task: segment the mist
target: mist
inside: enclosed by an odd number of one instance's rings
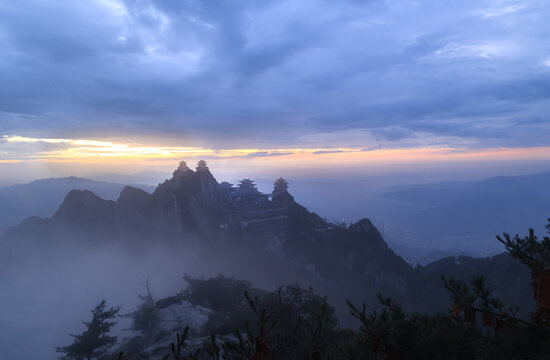
[[[54,347],[72,342],[70,335],[83,331],[82,321],[89,320],[90,310],[103,298],[109,306],[121,306],[121,314],[133,312],[140,302],[139,295],[146,293],[146,282],[156,300],[175,295],[186,287],[183,275],[206,278],[222,274],[250,281],[258,288],[272,290],[281,285],[296,283],[305,286],[312,286],[329,300],[344,325],[353,326],[344,300],[368,301],[370,310],[378,308],[371,290],[344,291],[338,282],[325,280],[340,273],[350,282],[346,262],[355,261],[368,267],[365,274],[372,272],[372,266],[382,266],[372,274],[374,288],[388,272],[399,271],[403,280],[396,280],[397,288],[387,287],[385,291],[401,300],[408,309],[426,309],[426,299],[404,294],[404,281],[439,288],[437,296],[433,292],[434,308],[440,308],[444,292],[438,281],[439,273],[428,270],[416,270],[405,264],[428,263],[445,256],[465,254],[481,258],[502,252],[493,237],[497,231],[524,232],[538,213],[549,212],[550,194],[544,188],[550,173],[471,180],[472,175],[459,177],[470,180],[410,185],[410,182],[433,179],[424,174],[405,177],[400,174],[330,178],[297,177],[289,182],[289,190],[298,201],[328,220],[323,220],[291,200],[286,206],[295,207],[299,214],[295,221],[316,222],[313,232],[331,234],[335,223],[343,230],[336,230],[335,236],[341,242],[360,228],[375,237],[363,239],[373,247],[356,260],[346,254],[356,241],[334,245],[326,256],[311,250],[322,237],[310,243],[299,244],[301,235],[286,242],[279,231],[290,231],[292,223],[263,228],[260,233],[246,232],[226,233],[205,222],[217,217],[218,210],[225,208],[227,199],[220,191],[221,187],[208,170],[194,172],[180,165],[172,177],[150,193],[126,186],[118,197],[111,194],[119,184],[86,182],[108,198],[103,199],[88,191],[70,191],[50,219],[31,218],[8,231],[2,243],[1,282],[3,290],[0,319],[10,330],[0,338],[0,347],[9,359],[56,358]],[[476,218],[482,217],[473,210],[494,211],[500,226],[453,217],[458,223],[476,237],[467,242],[447,224],[451,234],[442,234],[436,223],[441,220],[422,209],[435,208],[443,216],[450,210]],[[487,185],[506,202],[488,210],[479,204],[487,203]],[[119,318],[115,330],[121,344],[129,333],[122,330],[131,326],[128,318]],[[364,259],[381,251],[376,257],[389,257],[392,271],[373,260]],[[268,193],[273,184],[273,179],[257,178],[258,189]],[[50,179],[60,191],[71,188],[74,184],[64,179]],[[516,203],[520,206],[531,206],[531,211],[518,215],[511,206]],[[179,202],[178,207],[165,202],[162,194],[173,194]],[[450,202],[438,195],[438,190],[455,195]],[[460,202],[463,197],[477,199],[477,203]],[[424,203],[415,204],[415,197],[432,204],[426,208]],[[374,226],[364,223],[363,217],[371,217]],[[175,210],[187,215],[171,219]],[[537,232],[544,227],[543,219],[538,219]],[[337,259],[338,251],[346,258]],[[391,249],[397,252],[405,261],[395,255]],[[253,193],[260,199],[262,192]],[[470,221],[466,226],[460,221]]]
[[[109,306],[121,306],[121,314],[132,313],[140,302],[138,295],[147,294],[146,283],[148,283],[153,297],[158,299],[175,294],[186,287],[183,275],[188,274],[195,277],[206,277],[218,275],[222,269],[215,269],[201,265],[184,251],[175,247],[149,247],[145,256],[129,252],[127,248],[114,245],[104,246],[81,246],[81,239],[75,238],[72,246],[46,248],[41,246],[39,252],[32,243],[26,248],[17,247],[16,252],[26,254],[14,260],[2,253],[0,269],[0,283],[2,288],[0,320],[5,330],[0,337],[0,347],[3,358],[17,360],[36,358],[43,359],[57,359],[54,347],[66,345],[74,340],[69,334],[80,334],[85,328],[82,322],[91,320],[91,310],[104,298]],[[116,334],[122,340],[125,336],[123,330],[131,324],[129,319],[117,318]]]
[[[0,356],[1,360],[54,359],[64,352],[67,359],[162,360],[173,349],[202,352],[197,360],[207,360],[216,349],[230,352],[223,359],[412,359],[545,358],[550,351],[550,219],[550,43],[548,39],[549,0],[276,1],[108,0],[80,1],[3,1],[0,7],[0,255]],[[112,334],[119,340],[92,338],[102,332],[98,324],[88,340],[73,336],[90,329],[91,310],[104,299],[109,307],[121,307]]]

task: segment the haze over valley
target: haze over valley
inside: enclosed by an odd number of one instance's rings
[[[54,359],[65,360],[316,360],[547,359],[550,349],[550,48],[548,29],[550,3],[546,0],[465,0],[458,2],[431,0],[308,1],[146,0],[22,0],[0,2],[0,360]]]

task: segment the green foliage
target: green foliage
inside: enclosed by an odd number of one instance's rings
[[[209,308],[216,311],[228,312],[232,312],[241,310],[244,304],[242,294],[251,289],[251,283],[244,280],[239,280],[232,277],[226,277],[222,275],[207,279],[198,279],[185,275],[184,278],[188,284],[188,288],[181,294],[191,302],[198,305]]]
[[[132,329],[138,331],[143,331],[151,327],[152,323],[153,323],[157,320],[156,309],[153,299],[149,297],[145,296],[140,296],[142,303],[138,305],[136,311],[131,314],[132,320]]]
[[[83,322],[88,328],[80,335],[71,335],[74,339],[73,344],[62,347],[56,347],[56,352],[64,354],[58,358],[61,360],[79,360],[104,359],[108,357],[108,351],[114,344],[117,340],[117,337],[107,335],[116,322],[110,320],[116,317],[120,309],[119,307],[106,308],[106,301],[102,300],[92,311],[92,320],[89,322]]]
[[[264,303],[266,307],[272,311],[276,320],[276,326],[273,330],[273,336],[278,339],[278,343],[287,336],[291,334],[291,339],[287,339],[289,345],[284,354],[289,358],[295,358],[304,353],[325,352],[329,351],[334,343],[333,341],[338,323],[334,308],[328,304],[327,298],[315,294],[312,288],[302,288],[296,284],[278,288]]]
[[[193,351],[188,350],[188,339],[189,327],[186,327],[182,334],[176,333],[176,342],[171,342],[168,350],[166,355],[162,357],[162,360],[199,360],[200,349]],[[119,360],[129,360],[129,357],[124,354],[124,352],[120,352],[117,358]]]
[[[252,287],[248,282],[220,276],[206,280],[187,277],[189,288],[182,293],[191,302],[218,310],[208,319],[207,330],[215,335],[234,333],[237,341],[232,344],[225,342],[224,348],[211,342],[209,350],[212,354],[238,356],[244,358],[253,356],[261,346],[268,347],[270,355],[282,359],[298,358],[305,353],[310,355],[319,352],[334,352],[338,321],[333,307],[329,305],[326,298],[315,294],[312,288],[302,288],[297,285],[283,286],[272,292],[263,291]],[[238,295],[234,295],[242,289],[246,289]],[[223,299],[223,303],[218,303],[219,299]]]
[[[138,331],[146,331],[151,328],[154,323],[158,321],[157,308],[155,305],[155,301],[151,293],[150,288],[149,280],[145,281],[145,286],[147,291],[147,295],[139,295],[141,302],[133,313],[124,316],[132,318],[132,329]]]
[[[379,301],[384,307],[381,312],[367,313],[365,305],[360,309],[348,301],[352,315],[360,321],[361,325],[354,347],[347,347],[349,359],[531,359],[548,359],[550,352],[550,331],[548,324],[540,322],[530,323],[516,317],[517,307],[512,306],[506,307],[499,298],[492,293],[482,276],[475,276],[470,285],[452,277],[446,278],[442,276],[444,285],[451,295],[454,303],[459,309],[470,311],[475,310],[500,315],[501,325],[496,332],[482,333],[475,324],[468,323],[452,313],[444,314],[406,314],[390,299],[379,296]],[[550,238],[546,237],[540,242],[531,228],[528,236],[522,238],[517,235],[512,238],[508,233],[496,238],[505,245],[510,255],[519,260],[534,271],[541,271],[550,267]],[[546,229],[550,230],[550,218]]]
[[[502,237],[497,235],[497,240],[504,244],[507,251],[515,258],[519,260],[533,270],[540,271],[550,267],[550,237],[546,236],[540,241],[531,227],[528,235],[524,237],[520,237],[517,233],[514,237],[507,233],[503,233]],[[546,227],[550,234],[550,217],[546,226]]]
[[[172,342],[170,345],[170,353],[164,356],[161,360],[194,360],[198,359],[198,356],[200,352],[200,349],[194,352],[186,351],[187,343],[186,342],[189,330],[189,327],[185,327],[183,334],[176,334],[176,342]]]
[[[235,332],[236,342],[225,342],[218,346],[213,337],[211,343],[207,348],[207,353],[215,360],[263,358],[261,359],[287,359],[308,358],[317,359],[321,352],[330,352],[335,339],[337,320],[333,308],[328,305],[325,298],[315,294],[311,288],[304,289],[296,285],[281,287],[274,292],[263,294],[263,298],[253,297],[245,291],[245,297],[250,317],[243,326],[238,327]]]
[[[487,287],[483,276],[479,275],[473,277],[471,287],[463,281],[458,281],[452,277],[446,278],[441,275],[445,288],[451,293],[453,302],[459,309],[474,309],[511,316],[515,316],[517,314],[518,310],[517,306],[510,306],[506,307],[498,297],[493,295],[490,289]]]
[[[231,343],[227,342],[222,342],[220,345],[216,339],[216,336],[212,334],[210,339],[210,343],[207,345],[205,350],[207,355],[210,360],[229,360],[233,359],[232,352],[233,347]]]
[[[190,287],[178,295],[155,303],[150,295],[141,297],[143,301],[134,317],[134,329],[146,327],[146,321],[161,303],[167,306],[183,299],[215,310],[206,327],[212,333],[209,343],[193,351],[189,350],[188,328],[172,343],[163,360],[193,360],[197,359],[220,360],[247,360],[251,359],[278,360],[304,359],[317,360],[363,360],[480,359],[550,359],[550,329],[546,323],[525,321],[516,317],[517,307],[507,306],[490,290],[483,276],[474,276],[470,283],[442,276],[443,283],[458,309],[488,312],[499,316],[499,328],[493,332],[484,330],[453,312],[439,313],[406,313],[392,299],[377,295],[383,310],[369,312],[366,305],[358,307],[348,301],[351,314],[360,324],[358,332],[340,329],[333,308],[327,303],[327,299],[297,285],[286,286],[270,292],[253,288],[249,282],[221,276],[205,280],[185,277]],[[540,242],[531,229],[527,237],[521,238],[517,235],[513,238],[506,234],[499,238],[510,254],[534,270],[546,269],[550,263],[550,240],[547,236]],[[79,348],[74,344],[57,350],[66,354],[62,359],[83,359],[92,357],[69,357],[68,351]],[[104,312],[104,301],[95,310],[94,315]],[[75,336],[75,343],[90,336]],[[226,338],[229,333],[234,333],[233,339]],[[113,317],[119,309],[111,309]],[[114,323],[108,323],[107,332]],[[119,359],[125,359],[121,353]],[[105,350],[99,356],[106,354]]]
[[[379,312],[368,313],[364,306],[359,308],[348,302],[352,315],[360,321],[361,326],[355,342],[355,346],[348,350],[354,359],[407,359],[411,360],[436,359],[545,359],[550,350],[548,333],[541,328],[525,324],[510,317],[506,322],[506,326],[496,336],[485,335],[473,324],[464,323],[459,316],[454,316],[451,312],[434,314],[418,313],[406,314],[392,300],[379,296],[379,300],[385,308]],[[466,292],[470,296],[475,291],[469,288]],[[473,287],[481,287],[478,281]],[[463,293],[464,288],[461,283],[459,287]],[[474,302],[482,299],[476,296]]]

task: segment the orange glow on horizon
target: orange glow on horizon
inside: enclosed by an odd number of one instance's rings
[[[535,160],[550,159],[550,146],[522,148],[497,148],[475,149],[445,147],[435,148],[377,149],[370,150],[361,148],[316,148],[246,149],[225,149],[219,150],[194,147],[162,146],[146,146],[139,144],[126,144],[100,140],[46,139],[3,135],[2,140],[12,144],[32,144],[40,146],[35,152],[20,158],[0,159],[0,163],[17,163],[25,161],[53,162],[106,163],[112,164],[133,162],[154,161],[170,163],[184,159],[196,159],[203,158],[209,161],[244,160],[260,164],[275,164],[290,166],[314,167],[329,163],[334,164],[348,165],[391,163],[474,161]]]

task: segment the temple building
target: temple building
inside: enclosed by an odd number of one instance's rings
[[[224,181],[220,183],[220,188],[229,192],[232,193],[234,189],[232,184],[226,181]]]
[[[229,203],[233,202],[233,194],[235,190],[232,184],[226,181],[224,181],[220,183],[220,189],[223,194],[225,198]]]
[[[241,207],[246,208],[260,208],[264,207],[269,206],[269,200],[267,196],[258,191],[255,183],[251,180],[246,178],[239,181],[238,186],[233,193],[233,201]]]
[[[225,181],[220,183],[218,189],[223,200],[229,207],[233,224],[222,224],[222,228],[238,224],[245,234],[266,235],[284,231],[288,218],[287,213],[288,205],[288,201],[281,201],[281,198],[292,197],[288,193],[288,182],[282,177],[275,180],[272,194],[265,194],[259,191],[253,180],[246,178],[239,181],[237,186]],[[190,181],[197,175],[209,171],[206,161],[201,160],[197,162],[196,173],[190,169],[185,161],[181,161],[174,173],[174,179],[178,184],[182,182]],[[269,199],[273,197],[273,202]]]
[[[199,171],[207,171],[209,170],[207,165],[206,161],[202,160],[200,160],[197,164],[196,170]]]
[[[190,170],[185,161],[180,161],[177,168],[174,173],[179,172]]]
[[[237,190],[239,195],[244,195],[242,196],[250,195],[254,195],[260,194],[258,190],[257,189],[256,184],[251,180],[246,178],[244,179],[239,181],[238,188]]]
[[[284,229],[287,221],[286,208],[279,206],[269,200],[269,196],[260,192],[252,180],[246,178],[239,181],[238,187],[234,188],[228,182],[220,186],[224,190],[233,189],[231,197],[231,205],[233,209],[233,214],[238,221],[240,221],[242,229],[248,233],[258,235],[262,233],[272,233]],[[283,178],[283,181],[276,181],[278,191],[286,192],[288,184]]]
[[[274,182],[274,188],[272,194],[272,196],[278,195],[288,191],[288,181],[281,177]]]

